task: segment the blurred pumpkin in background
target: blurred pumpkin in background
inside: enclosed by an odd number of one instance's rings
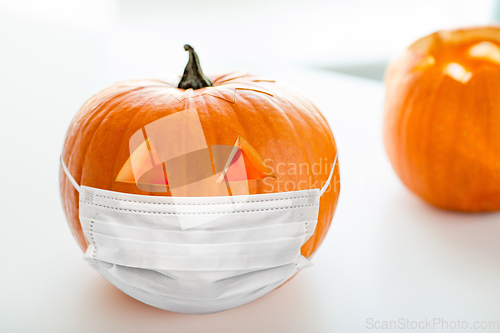
[[[490,26],[447,31],[439,31],[416,41],[393,61],[389,65],[385,75],[386,92],[384,114],[384,140],[387,153],[394,169],[405,185],[420,197],[438,207],[454,211],[479,212],[500,210],[500,27]]]
[[[311,102],[297,93],[271,80],[243,73],[228,73],[220,75],[205,76],[201,70],[197,55],[191,47],[186,45],[190,58],[182,79],[176,82],[152,79],[120,82],[94,96],[84,104],[70,125],[65,141],[62,158],[78,184],[101,189],[140,195],[171,196],[169,191],[160,192],[141,187],[133,175],[132,160],[145,160],[144,156],[157,153],[150,148],[147,140],[133,152],[129,150],[129,138],[147,125],[168,116],[187,109],[196,109],[207,145],[229,145],[237,147],[241,152],[246,168],[245,174],[225,174],[231,179],[248,182],[249,194],[273,193],[322,187],[327,181],[337,153],[334,137],[325,118]],[[301,252],[306,257],[310,257],[320,245],[326,234],[334,214],[340,190],[339,167],[334,172],[330,188],[321,198],[318,222],[315,233],[302,247]],[[79,220],[79,195],[61,170],[60,177],[60,187],[64,209],[72,231],[81,248],[85,251],[88,245]],[[163,178],[161,172],[148,178],[149,185],[167,187],[170,181]],[[182,140],[183,128],[179,127],[173,137]],[[286,169],[291,165],[297,166],[295,171]]]

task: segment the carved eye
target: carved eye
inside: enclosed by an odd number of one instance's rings
[[[414,68],[417,71],[424,71],[434,66],[436,70],[440,70],[449,77],[465,85],[473,76],[475,70],[486,62],[495,65],[500,65],[500,47],[495,43],[487,41],[482,41],[477,43],[462,45],[453,45],[446,48],[439,46],[425,50],[420,50],[420,52],[430,52],[422,58]],[[438,43],[436,45],[442,45]]]
[[[259,153],[241,136],[238,137],[230,154],[226,160],[222,173],[216,182],[228,181],[231,182],[235,181],[250,180],[257,180],[275,176]],[[212,151],[214,158],[214,165],[219,164],[215,162],[221,159],[216,156],[214,149]],[[218,171],[216,166],[216,172]]]
[[[487,61],[496,64],[500,64],[500,47],[490,42],[484,41],[486,42],[481,42],[476,44],[469,48],[468,53],[469,57]]]
[[[422,70],[435,64],[435,59],[433,56],[429,55],[430,56],[426,56],[422,61],[421,60],[415,68],[415,70]]]
[[[160,162],[158,155],[152,141],[148,138],[141,144],[132,153],[122,167],[116,178],[117,182],[144,184],[163,187],[166,192],[168,183],[166,175],[164,163]]]
[[[464,83],[468,82],[471,78],[472,77],[472,73],[466,70],[464,67],[457,63],[449,63],[449,64],[445,66],[443,72],[447,75],[459,82]]]
[[[476,44],[472,46],[468,49],[466,54],[471,60],[477,63],[470,63],[470,61],[465,60],[464,62],[470,66],[473,70],[478,64],[477,61],[484,61],[489,62],[495,64],[500,64],[500,48],[496,45],[490,42],[485,41]],[[457,81],[465,84],[472,78],[473,74],[471,70],[467,70],[464,66],[460,64],[455,62],[451,62],[444,67],[443,72]]]

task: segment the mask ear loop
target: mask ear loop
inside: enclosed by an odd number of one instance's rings
[[[61,155],[60,158],[60,162],[63,170],[66,176],[69,180],[75,189],[79,192],[80,192],[80,187],[71,174],[66,165]]]
[[[335,158],[332,169],[330,173],[329,177],[327,181],[324,185],[320,191],[320,196],[324,195],[323,194],[327,189],[330,184],[334,171],[336,167],[337,162],[338,152],[335,157]]]

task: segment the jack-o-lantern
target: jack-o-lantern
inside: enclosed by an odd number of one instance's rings
[[[196,271],[205,269],[216,255],[198,263],[193,251],[202,256],[209,256],[224,238],[228,253],[235,256],[232,260],[215,264],[220,271],[228,263],[237,265],[247,260],[246,248],[232,248],[236,242],[252,242],[254,248],[262,237],[262,246],[256,248],[264,259],[272,256],[265,253],[266,244],[273,246],[279,258],[281,238],[290,246],[294,241],[299,255],[309,259],[326,235],[336,207],[340,189],[336,147],[333,135],[325,119],[314,105],[305,98],[272,80],[246,74],[232,73],[207,77],[202,73],[197,55],[191,47],[186,45],[190,59],[179,84],[153,79],[121,82],[99,93],[86,102],[73,120],[68,131],[62,156],[63,170],[60,180],[62,201],[72,231],[82,249],[93,259],[106,252],[96,244],[99,237],[113,243],[117,236],[110,218],[119,222],[142,218],[149,229],[128,225],[122,227],[121,241],[131,245],[130,237],[142,237],[140,241],[166,239],[170,242],[167,251],[164,243],[147,265],[154,268],[172,256],[181,257],[191,253],[190,260],[176,261],[175,267],[187,265]],[[306,222],[283,230],[277,225],[258,236],[244,234],[254,216],[271,213],[284,224],[289,216]],[[236,230],[219,230],[212,224],[223,223],[231,229],[231,218],[216,222],[196,221],[199,214],[220,214],[221,206],[233,215]],[[177,215],[187,218],[186,231],[161,229],[163,219],[170,219],[169,205],[178,207]],[[129,255],[139,268],[147,260],[139,256],[145,247]],[[182,239],[188,239],[197,244],[180,251]],[[135,296],[138,292],[122,287],[124,291],[148,303],[148,297]],[[110,251],[120,252],[120,260],[125,255],[124,250],[113,245]],[[228,307],[197,310],[200,314]],[[262,222],[262,228],[272,227],[270,220]],[[293,233],[304,232],[303,243]],[[274,233],[276,242],[264,243]],[[101,211],[89,213],[90,208],[106,210],[106,215]],[[204,252],[197,250],[206,246],[209,250]],[[108,277],[117,287],[121,284]],[[114,212],[129,215],[112,216]],[[189,306],[178,311],[189,312]],[[275,198],[283,193],[287,198]],[[284,209],[297,211],[289,214]],[[229,211],[227,207],[238,206]],[[207,240],[215,244],[207,245]]]
[[[483,27],[448,31],[438,31],[415,42],[390,64],[385,75],[386,90],[384,124],[384,141],[389,158],[398,176],[409,189],[430,203],[445,209],[471,212],[494,211],[500,209],[500,93],[500,27]]]

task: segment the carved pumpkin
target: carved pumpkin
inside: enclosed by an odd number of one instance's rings
[[[471,212],[494,211],[500,209],[500,27],[483,27],[449,31],[439,31],[416,41],[388,66],[385,77],[386,91],[384,121],[384,138],[387,154],[398,176],[409,189],[430,203],[445,209]]]
[[[315,188],[320,188],[327,180],[337,154],[337,150],[333,135],[325,119],[312,103],[298,94],[271,80],[240,73],[231,73],[206,77],[201,70],[196,53],[190,46],[186,46],[190,59],[180,83],[172,83],[161,80],[133,80],[118,83],[94,96],[84,104],[72,122],[67,133],[62,157],[71,173],[79,184],[107,190],[144,195],[172,195],[172,179],[163,173],[162,164],[157,164],[158,168],[148,165],[148,158],[155,162],[159,153],[151,141],[146,140],[131,149],[129,139],[154,122],[188,109],[196,109],[201,125],[204,138],[209,146],[223,145],[235,147],[234,154],[222,178],[214,180],[213,184],[224,182],[244,182],[250,194],[270,193]],[[303,245],[301,253],[308,258],[321,243],[326,234],[335,211],[340,189],[339,180],[339,168],[336,167],[329,190],[321,197],[318,223],[315,234]],[[72,231],[82,249],[86,250],[88,243],[83,234],[78,216],[78,193],[61,171],[60,176],[60,186],[63,205]],[[215,151],[198,150],[195,158],[209,153],[208,163],[214,169],[224,165],[215,160]],[[179,126],[170,133],[172,140],[183,138],[185,127]],[[193,176],[186,171],[186,178]],[[186,196],[200,196],[187,193]]]

